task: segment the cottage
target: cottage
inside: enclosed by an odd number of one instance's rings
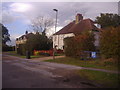
[[[95,42],[94,43],[97,48],[99,45],[99,33],[100,29],[95,25],[95,22],[88,18],[89,19],[83,19],[83,18],[82,14],[78,14],[77,13],[76,18],[75,20],[71,22],[60,30],[61,31],[56,32],[53,36],[53,47],[56,47],[58,49],[62,49],[63,51],[64,47],[64,41],[63,43],[64,38],[68,37],[72,37],[76,35],[77,34],[81,33],[82,31],[89,30],[90,32],[93,31],[95,35]]]

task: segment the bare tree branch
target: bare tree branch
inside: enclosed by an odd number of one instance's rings
[[[31,19],[31,23],[30,27],[33,31],[38,32],[46,32],[46,30],[50,28],[53,24],[54,22],[52,18],[42,17],[44,16],[39,16],[33,19]]]

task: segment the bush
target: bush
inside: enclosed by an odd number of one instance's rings
[[[57,54],[63,54],[63,50],[59,49],[57,50]]]
[[[104,58],[103,63],[106,67],[106,65],[113,65],[117,64],[117,61],[115,59],[111,58],[107,59],[105,59]]]
[[[111,27],[107,28],[103,31],[101,32],[100,39],[100,51],[103,57],[108,59],[109,58],[120,59],[120,35],[119,37],[120,33],[120,27],[115,28]]]
[[[53,50],[40,50],[38,51],[34,50],[34,55],[40,55],[49,56],[53,54]]]
[[[25,44],[19,44],[19,48],[17,49],[17,53],[21,55],[26,55],[26,49]]]
[[[50,54],[48,53],[40,53],[40,55],[46,56],[50,56]]]
[[[17,51],[19,51],[17,53],[22,55],[26,55],[26,51],[29,51],[32,56],[34,52],[34,50],[50,50],[52,46],[52,41],[45,36],[40,34],[30,34],[28,38],[27,36],[27,40],[26,43],[22,44],[19,44],[18,48],[19,47]],[[38,54],[40,54],[39,52]]]
[[[15,51],[15,46],[10,46],[3,44],[2,47],[2,51]]]
[[[77,35],[74,37],[68,37],[64,39],[65,49],[65,55],[67,56],[74,57],[78,57],[83,58],[85,55],[84,51],[94,51],[95,50],[94,41],[94,37],[93,33],[85,32],[84,33],[80,33],[82,34]]]
[[[52,46],[52,41],[45,36],[40,34],[37,34],[30,36],[28,39],[26,43],[26,47],[29,51],[38,50],[50,50]]]
[[[34,52],[34,55],[40,55],[40,53],[41,52],[38,51]]]

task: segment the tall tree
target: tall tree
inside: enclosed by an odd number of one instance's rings
[[[110,27],[111,26],[116,27],[120,25],[120,16],[116,14],[106,13],[101,13],[101,15],[96,17],[96,20],[95,21],[102,26],[100,27],[103,28]]]
[[[27,43],[26,41],[27,48],[35,50],[49,50],[50,48],[50,43],[49,45],[50,41],[46,36],[39,34],[34,34],[36,35],[32,35],[32,36],[28,38]],[[29,46],[29,47],[28,48],[28,46]]]
[[[2,24],[0,22],[0,27],[2,27],[2,43],[6,45],[6,42],[10,41],[10,34],[8,33],[8,29]]]
[[[42,32],[40,33],[45,34],[47,29],[49,29],[53,24],[53,19],[41,16],[39,16],[31,20],[31,23],[30,28],[36,32]]]

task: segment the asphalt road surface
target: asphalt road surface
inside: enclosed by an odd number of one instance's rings
[[[72,78],[67,78],[70,76],[72,77],[72,71],[76,70],[75,69],[75,67],[70,67],[69,65],[57,64],[45,62],[34,60],[23,59],[16,57],[7,55],[3,55],[2,58],[2,88],[82,88],[97,87],[97,86],[92,84],[88,85],[78,84],[75,80],[79,79],[77,78]],[[83,81],[82,78],[81,81]]]

